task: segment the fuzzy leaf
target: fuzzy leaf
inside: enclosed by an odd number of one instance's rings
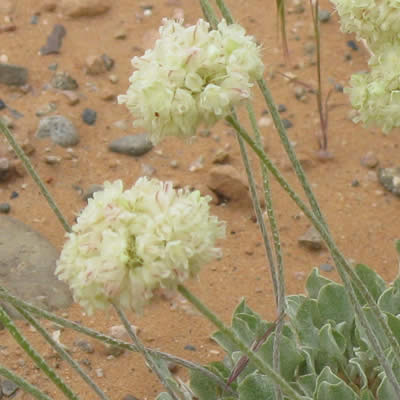
[[[303,295],[291,295],[286,297],[287,305],[287,314],[289,315],[290,319],[294,319],[299,307],[300,307],[303,302],[307,299],[307,297]]]
[[[274,386],[270,379],[266,376],[258,373],[253,373],[245,378],[240,384],[238,388],[239,396],[239,400],[275,400],[275,391]]]
[[[246,343],[246,345],[250,346],[256,338],[258,323],[257,318],[249,314],[237,314],[234,318],[232,323],[232,327],[234,331],[241,340]]]
[[[231,354],[238,349],[237,347],[228,336],[219,331],[215,331],[211,336],[212,339],[220,346],[225,350],[227,354]]]
[[[316,395],[315,400],[355,400],[359,399],[356,393],[347,385],[342,381],[338,382],[340,383],[332,384],[327,382],[323,382],[318,386]]]
[[[315,391],[316,385],[316,375],[314,374],[308,374],[306,375],[302,375],[297,378],[297,382],[299,386],[302,390],[306,396],[308,396],[312,398]]]
[[[362,389],[366,390],[368,387],[368,379],[360,363],[358,358],[353,358],[349,360],[348,370],[349,368],[349,375],[353,382],[354,381],[359,381],[359,385]]]
[[[390,313],[386,313],[387,319],[388,324],[398,342],[400,342],[400,319]]]
[[[159,394],[156,398],[156,400],[173,400],[172,396],[168,393],[167,392],[163,392]]]
[[[321,288],[318,298],[318,307],[323,321],[327,322],[331,320],[337,323],[344,321],[348,322],[349,326],[350,326],[354,318],[353,308],[346,292],[343,286],[336,283],[330,283]]]
[[[363,389],[360,393],[360,400],[375,400],[375,398],[371,391],[368,389]]]
[[[301,343],[307,346],[314,348],[319,348],[319,329],[321,325],[321,319],[317,301],[313,299],[306,299],[300,306],[294,319],[291,321],[295,328]]]
[[[380,307],[382,311],[388,312],[394,315],[396,315],[400,314],[400,288],[395,287],[391,287],[384,291],[379,298],[378,302],[378,306]]]
[[[326,352],[329,358],[337,361],[341,364],[345,363],[344,353],[346,349],[346,338],[337,331],[328,323],[323,326],[320,331],[320,346],[323,351]]]
[[[363,264],[357,264],[355,267],[355,271],[358,276],[363,282],[375,300],[376,301],[378,300],[379,296],[383,293],[387,286],[385,281],[373,270],[367,266]]]
[[[325,366],[319,375],[318,374],[317,381],[317,387],[323,382],[327,382],[333,384],[339,383],[341,380],[340,378],[336,376],[328,366],[326,366],[326,368]]]
[[[306,288],[310,298],[317,299],[321,288],[328,284],[334,282],[320,275],[319,272],[318,268],[314,268],[308,278],[306,284]]]
[[[378,400],[390,400],[394,399],[398,397],[392,385],[389,381],[386,376],[385,376],[382,381],[378,388],[377,392],[377,396]]]

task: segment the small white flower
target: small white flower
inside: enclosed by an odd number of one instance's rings
[[[262,78],[264,66],[260,58],[260,48],[252,37],[248,36],[243,28],[237,24],[228,25],[223,20],[216,30],[209,31],[209,24],[200,19],[195,26],[184,27],[181,23],[165,19],[164,24],[160,29],[160,38],[156,43],[154,49],[147,50],[142,57],[135,57],[131,62],[136,69],[130,79],[131,83],[126,94],[118,97],[119,103],[125,103],[136,119],[135,126],[141,126],[150,132],[152,141],[156,143],[166,136],[178,136],[184,138],[194,136],[198,127],[202,124],[209,126],[230,113],[232,107],[249,98],[252,81]]]
[[[196,276],[203,265],[219,255],[220,250],[214,246],[216,239],[224,237],[225,225],[214,216],[209,215],[209,197],[202,197],[198,191],[191,192],[187,189],[174,190],[171,183],[164,183],[154,179],[140,178],[132,188],[124,191],[122,182],[105,183],[103,192],[96,192],[78,218],[62,251],[56,270],[58,277],[69,284],[75,299],[91,314],[95,309],[108,307],[111,301],[125,308],[136,311],[141,311],[143,307],[153,296],[155,291],[160,288],[173,289],[188,278]]]

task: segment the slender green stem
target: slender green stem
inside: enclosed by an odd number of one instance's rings
[[[276,178],[282,187],[290,196],[318,230],[329,249],[334,259],[337,260],[338,271],[357,313],[361,323],[365,329],[368,337],[378,359],[385,371],[388,378],[398,394],[400,399],[400,385],[396,378],[390,365],[387,361],[381,345],[381,342],[370,325],[360,304],[354,292],[353,285],[358,277],[354,272],[338,249],[329,232],[326,231],[325,226],[320,220],[304,203],[298,196],[283,177],[278,170],[268,158],[263,150],[248,134],[235,118],[229,115],[226,119],[244,139],[256,153]],[[362,285],[356,289],[367,296],[370,292]],[[383,323],[387,322],[383,318]],[[352,274],[356,277],[354,280]]]
[[[28,323],[36,329],[52,347],[56,350],[60,357],[69,363],[77,372],[82,378],[102,400],[110,400],[107,396],[95,382],[87,375],[76,361],[56,342],[34,317],[31,316],[29,312],[22,307],[18,306],[15,306],[16,310],[26,319]]]
[[[125,350],[137,352],[138,350],[136,346],[130,343],[124,342],[91,329],[83,326],[72,321],[59,317],[52,313],[34,306],[10,294],[0,287],[0,299],[1,299],[15,306],[20,306],[36,316],[52,321],[57,324],[66,328],[71,329],[105,343]],[[153,355],[182,366],[202,373],[215,381],[220,387],[234,395],[235,393],[231,388],[227,387],[224,381],[219,376],[212,373],[212,372],[198,364],[189,361],[164,352],[159,351],[149,348],[145,349]]]
[[[11,371],[0,364],[0,375],[13,382],[20,388],[24,391],[32,395],[35,399],[40,400],[53,400],[48,396],[42,392],[35,386],[30,383],[21,377],[15,374]]]
[[[171,376],[166,376],[168,369],[164,372],[159,364],[157,359],[147,351],[145,347],[141,342],[139,338],[134,331],[131,326],[125,314],[121,308],[116,303],[112,303],[114,308],[122,322],[129,336],[132,340],[138,350],[143,356],[147,362],[150,369],[155,373],[170,395],[174,400],[178,400],[168,380],[171,379]]]
[[[208,0],[200,0],[200,4],[205,18],[210,24],[212,28],[212,29],[216,29],[218,24],[218,19],[215,14]]]
[[[274,371],[258,354],[253,351],[224,324],[217,316],[183,285],[178,285],[178,291],[206,317],[211,322],[238,347],[240,351],[248,357],[260,371],[271,378],[276,384],[280,385],[281,389],[289,399],[296,400],[301,400],[301,396],[289,385],[281,375]]]
[[[227,24],[232,24],[234,23],[234,19],[231,13],[230,12],[229,8],[228,8],[223,0],[216,0],[217,5],[220,10],[223,17],[226,20]]]
[[[68,399],[73,400],[79,400],[79,398],[70,388],[55,372],[46,362],[41,356],[30,344],[17,328],[11,319],[2,307],[0,305],[0,321],[10,333],[16,341],[21,347],[32,359],[35,363],[54,383],[63,393]]]
[[[16,141],[13,135],[5,125],[0,118],[0,130],[4,135],[15,152],[24,165],[27,170],[35,182],[38,186],[41,192],[46,199],[49,205],[63,226],[66,232],[70,232],[71,228],[54,200],[51,195],[49,191],[40,177],[35,170],[32,164],[29,159],[25,154],[22,148]]]

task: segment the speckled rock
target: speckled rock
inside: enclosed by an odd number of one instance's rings
[[[110,151],[114,152],[128,155],[133,156],[140,156],[146,153],[152,149],[153,145],[149,138],[149,134],[145,133],[140,134],[132,135],[125,136],[117,139],[111,142],[108,147]]]
[[[9,64],[0,63],[0,83],[5,84],[11,86],[22,86],[26,84],[28,80],[28,71],[25,67]]]
[[[387,190],[400,197],[400,167],[395,167],[393,168],[380,168],[378,171],[378,180]]]
[[[36,137],[43,138],[50,137],[53,142],[63,147],[68,147],[76,145],[79,141],[79,136],[77,131],[71,121],[67,118],[61,115],[56,115],[43,118],[39,121],[39,126],[36,132]]]

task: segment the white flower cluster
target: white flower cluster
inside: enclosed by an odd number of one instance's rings
[[[175,190],[170,182],[161,182],[155,179],[140,178],[132,188],[124,191],[121,180],[112,183],[106,182],[103,191],[96,192],[78,218],[63,249],[57,265],[56,273],[60,279],[68,283],[76,300],[91,314],[97,308],[105,308],[113,302],[127,309],[139,312],[159,288],[173,289],[187,278],[195,276],[203,265],[220,254],[220,249],[214,247],[216,239],[225,237],[225,224],[209,214],[209,197],[202,197],[199,191],[190,191],[186,189]]]
[[[332,0],[341,18],[342,31],[356,33],[358,39],[364,39],[372,54],[369,64],[370,72],[354,74],[351,79],[351,88],[347,89],[353,106],[359,111],[359,115],[355,118],[355,122],[362,121],[367,125],[374,124],[382,128],[385,133],[396,127],[400,127],[400,9],[400,0]]]
[[[157,143],[166,136],[176,136],[187,138],[194,136],[199,125],[211,126],[218,120],[228,115],[232,107],[249,98],[253,81],[262,77],[264,66],[260,58],[260,49],[252,37],[247,35],[244,29],[236,24],[229,25],[224,21],[220,22],[216,30],[210,30],[209,24],[203,20],[199,20],[195,26],[184,27],[182,21],[177,22],[172,20],[164,19],[159,31],[160,38],[156,43],[154,49],[148,49],[142,57],[133,57],[132,64],[136,69],[130,78],[131,83],[126,94],[118,97],[118,103],[124,103],[136,118],[134,125],[143,127],[149,131],[153,142]]]

